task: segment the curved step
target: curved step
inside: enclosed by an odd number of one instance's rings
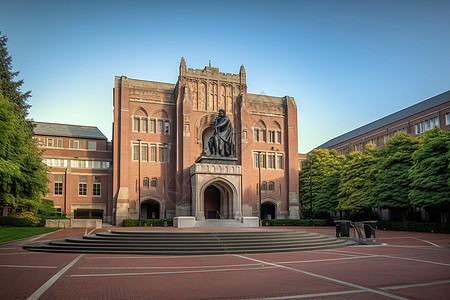
[[[354,243],[332,237],[304,231],[284,230],[260,230],[220,231],[214,232],[206,231],[115,231],[105,232],[79,237],[72,237],[64,239],[31,243],[23,246],[25,250],[35,251],[81,253],[107,253],[140,254],[179,255],[222,254],[255,253],[282,252],[312,250],[347,246]]]

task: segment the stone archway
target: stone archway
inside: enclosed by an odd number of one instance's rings
[[[273,203],[268,201],[264,203],[263,202],[261,206],[262,214],[262,219],[276,219],[276,205]]]
[[[221,205],[221,193],[219,189],[213,185],[210,185],[205,189],[204,194],[204,209],[205,219],[217,219],[221,218],[222,215],[220,211]]]
[[[142,197],[141,198],[141,210],[140,208],[141,219],[161,219],[163,215],[163,201],[160,197],[153,195],[151,196],[147,195]]]

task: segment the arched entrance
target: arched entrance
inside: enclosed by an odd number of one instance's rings
[[[222,214],[220,213],[221,207],[221,195],[220,190],[216,187],[212,185],[210,185],[205,189],[204,196],[204,206],[205,218],[208,219],[219,219]]]
[[[276,217],[276,205],[271,202],[266,202],[261,205],[262,214],[262,218],[265,219],[275,219]]]
[[[158,201],[152,200],[146,200],[142,202],[141,203],[141,218],[146,219],[160,219],[160,204]]]

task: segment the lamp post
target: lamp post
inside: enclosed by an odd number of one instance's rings
[[[167,211],[166,207],[167,199],[167,163],[168,159],[167,150],[167,143],[163,143],[164,147],[164,162],[165,166],[164,179],[164,212],[163,227],[167,227]]]
[[[258,184],[259,190],[258,194],[259,196],[259,208],[260,228],[262,225],[262,216],[261,199],[261,155],[262,151],[257,151],[258,155],[258,160],[259,178],[259,186]]]
[[[138,143],[139,141],[138,150],[138,206],[139,204],[138,213],[138,226],[141,227],[141,194],[140,183],[141,185],[140,178],[140,171],[141,155],[140,151],[141,143],[141,139],[137,139]]]
[[[312,159],[311,157],[307,160],[309,160],[310,166],[310,226],[312,226],[314,225],[313,220],[313,209],[312,192]]]

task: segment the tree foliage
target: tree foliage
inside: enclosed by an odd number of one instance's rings
[[[47,191],[47,169],[46,165],[42,163],[41,153],[38,149],[33,139],[33,132],[29,122],[25,118],[29,106],[26,101],[30,94],[29,92],[23,93],[19,91],[23,81],[14,81],[14,77],[17,76],[18,72],[12,72],[11,59],[6,48],[7,37],[0,35],[0,202],[8,204],[14,207],[21,206],[25,207],[37,213],[48,211],[49,205],[48,201],[41,198]]]
[[[432,206],[442,206],[448,208],[450,204],[450,132],[443,132],[440,128],[436,127],[434,129],[427,131],[420,140],[420,146],[418,150],[413,153],[413,165],[408,173],[411,180],[411,190],[409,194],[409,199],[412,204],[425,207]]]

